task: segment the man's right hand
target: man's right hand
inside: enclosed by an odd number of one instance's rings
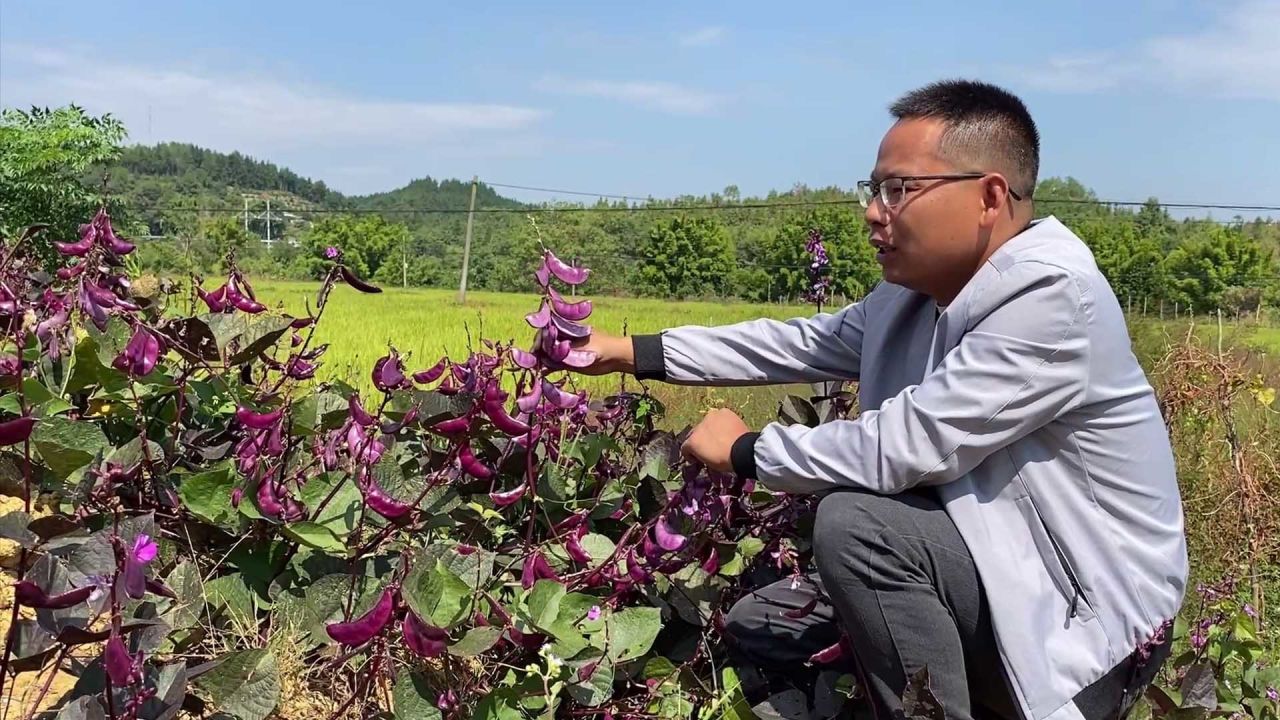
[[[596,360],[586,367],[573,369],[584,375],[596,376],[622,372],[632,374],[636,371],[632,338],[615,336],[593,331],[591,335],[574,343],[573,348],[596,353]]]

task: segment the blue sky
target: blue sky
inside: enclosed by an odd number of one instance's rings
[[[1037,118],[1043,138],[1042,175],[1074,175],[1106,198],[1280,205],[1280,0],[1149,0],[1065,3],[781,3],[409,2],[191,2],[0,0],[0,106],[76,103],[123,118],[134,142],[181,140],[269,159],[349,193],[391,189],[419,176],[480,178],[496,182],[654,196],[712,192],[734,183],[747,195],[800,184],[850,186],[869,171],[894,96],[930,80],[959,76],[987,79],[1019,92]]]

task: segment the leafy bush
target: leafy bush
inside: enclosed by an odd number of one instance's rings
[[[682,462],[676,435],[655,429],[662,405],[645,393],[623,392],[596,401],[575,390],[565,369],[591,360],[572,343],[589,333],[590,300],[567,301],[555,288],[585,283],[591,271],[567,266],[547,251],[535,275],[544,298],[527,319],[535,332],[530,350],[485,340],[465,358],[443,358],[412,374],[394,347],[371,370],[376,396],[312,380],[327,348],[312,342],[336,282],[377,293],[350,269],[338,248],[329,248],[312,315],[296,318],[270,312],[234,263],[218,289],[192,282],[197,297],[138,296],[121,268],[134,247],[117,236],[101,211],[74,242],[56,244],[68,263],[53,276],[42,273],[23,251],[37,227],[4,255],[0,303],[5,393],[0,435],[6,462],[17,471],[26,509],[0,518],[0,535],[19,544],[17,597],[3,671],[71,672],[77,678],[57,717],[162,718],[205,704],[241,718],[264,718],[274,710],[281,690],[280,658],[267,639],[283,636],[336,701],[333,715],[508,718],[524,712],[563,716],[718,715],[735,702],[732,672],[721,668],[720,612],[739,592],[737,579],[755,565],[797,572],[802,550],[796,528],[812,505]]]

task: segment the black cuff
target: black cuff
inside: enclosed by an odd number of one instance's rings
[[[637,335],[632,337],[633,350],[635,367],[635,378],[642,380],[654,380],[665,381],[667,377],[665,369],[664,350],[661,334]]]
[[[748,432],[739,437],[732,445],[730,455],[731,466],[736,475],[745,479],[756,479],[757,468],[755,458],[755,444],[760,436],[760,432]]]

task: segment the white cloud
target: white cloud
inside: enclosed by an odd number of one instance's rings
[[[358,97],[324,88],[266,78],[98,60],[59,51],[22,46],[7,43],[0,58],[0,102],[9,107],[54,106],[74,102],[94,113],[109,112],[124,122],[134,142],[185,141],[225,151],[235,150],[279,162],[282,157],[314,157],[313,172],[387,161],[409,176],[390,178],[391,168],[378,179],[396,184],[440,169],[424,164],[409,170],[406,158],[422,164],[426,158],[472,148],[480,152],[507,145],[517,154],[527,154],[538,142],[530,136],[547,113],[537,108],[503,104],[407,101]],[[352,180],[366,190],[365,178],[376,173],[353,173]],[[343,178],[323,176],[326,181],[341,187]]]
[[[724,103],[725,98],[720,95],[668,82],[646,81],[610,81],[566,78],[558,76],[545,76],[534,85],[536,89],[552,93],[609,99],[641,107],[676,115],[705,115],[713,113]]]
[[[1017,71],[1023,80],[1035,87],[1060,92],[1091,92],[1126,84],[1151,84],[1169,89],[1221,97],[1280,100],[1280,0],[1247,0],[1229,7],[1211,24],[1195,32],[1151,37],[1139,42],[1131,50],[1053,58],[1043,64]]]
[[[709,26],[686,33],[681,34],[677,36],[677,41],[681,46],[690,47],[704,47],[718,44],[722,41],[726,33],[726,29],[722,26]]]

